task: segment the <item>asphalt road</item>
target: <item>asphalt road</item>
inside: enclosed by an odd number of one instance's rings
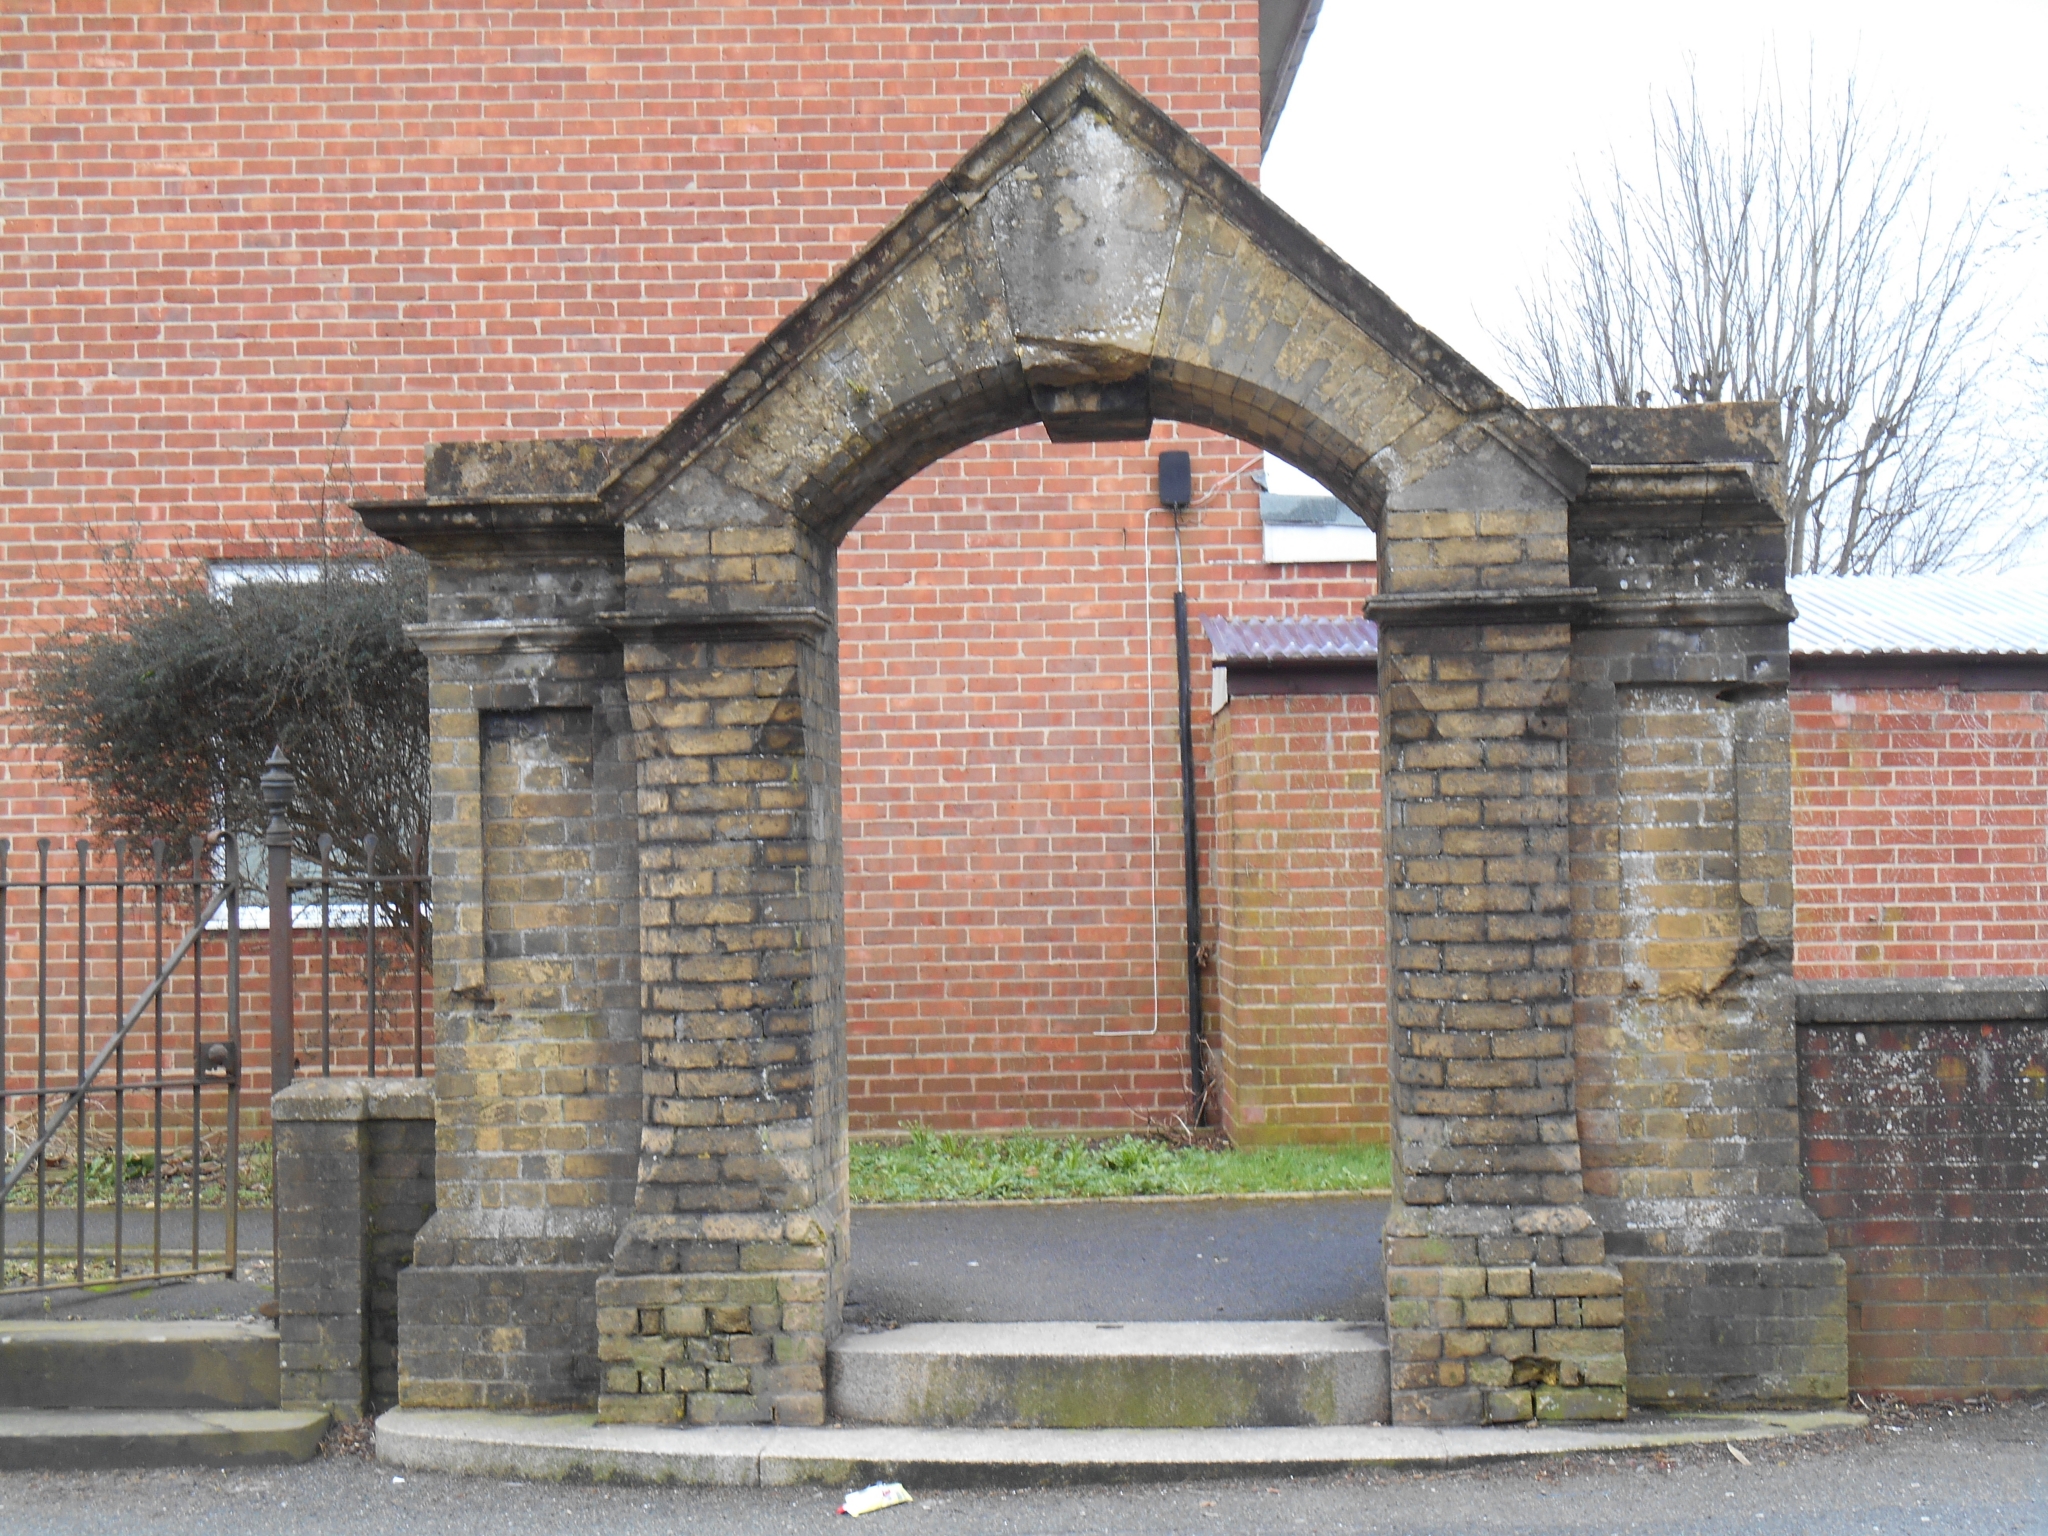
[[[237,1244],[239,1253],[269,1255],[272,1232],[272,1214],[268,1204],[238,1211]],[[77,1226],[76,1208],[52,1203],[45,1213],[44,1233],[48,1253],[53,1260],[75,1253]],[[175,1258],[181,1249],[189,1255],[195,1217],[190,1205],[167,1205],[161,1214],[161,1240],[167,1261]],[[6,1213],[5,1244],[8,1258],[18,1260],[34,1251],[36,1220],[34,1208],[11,1204]],[[122,1236],[129,1253],[148,1255],[157,1232],[155,1213],[147,1207],[130,1206],[121,1215]],[[89,1209],[86,1214],[85,1237],[89,1252],[112,1248],[116,1216],[112,1210]],[[224,1248],[225,1212],[215,1206],[197,1212],[201,1252],[220,1252]]]
[[[1061,1536],[1187,1533],[1415,1533],[1420,1536],[1539,1532],[1548,1536],[1902,1536],[1931,1532],[1969,1536],[2048,1532],[2048,1399],[1961,1414],[1901,1413],[1874,1427],[1746,1448],[1747,1466],[1719,1447],[1690,1447],[1670,1455],[1581,1456],[1453,1471],[1302,1480],[958,1492],[911,1489],[915,1504],[869,1515],[857,1529],[873,1536]],[[694,1490],[521,1484],[429,1474],[395,1475],[367,1460],[337,1455],[300,1467],[250,1473],[0,1474],[0,1534],[150,1536],[467,1536],[727,1536],[847,1529],[833,1513],[839,1490]]]

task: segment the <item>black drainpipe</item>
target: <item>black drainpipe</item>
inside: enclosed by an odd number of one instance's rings
[[[1191,503],[1191,467],[1188,453],[1170,450],[1159,456],[1159,501],[1173,513],[1176,565],[1176,587],[1174,598],[1185,884],[1189,1062],[1193,1126],[1206,1123],[1208,1106],[1201,979],[1203,952],[1199,897],[1199,852],[1197,834],[1196,773],[1192,734],[1192,697],[1188,610],[1182,565],[1179,516]]]

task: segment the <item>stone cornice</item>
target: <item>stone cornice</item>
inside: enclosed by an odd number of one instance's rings
[[[425,498],[362,501],[351,504],[371,533],[432,558],[447,559],[469,553],[496,555],[512,552],[573,558],[623,561],[623,528],[595,496],[500,496],[477,499]]]
[[[1776,466],[1745,461],[1706,464],[1636,465],[1594,465],[1570,505],[1574,519],[1589,515],[1626,522],[1635,509],[1663,512],[1680,508],[1704,514],[1719,523],[1772,526],[1783,523],[1783,498]]]
[[[1572,622],[1597,593],[1594,588],[1537,588],[1494,591],[1453,591],[1375,596],[1366,603],[1366,616],[1383,625],[1424,627],[1501,624],[1551,624]]]
[[[1707,628],[1786,624],[1797,616],[1792,600],[1782,593],[1749,589],[1720,592],[1641,593],[1602,593],[1593,587],[1478,592],[1468,591],[1377,596],[1366,602],[1365,615],[1383,625],[1433,627],[1451,625],[1570,623],[1576,627],[1608,629]]]
[[[1609,629],[1707,628],[1786,624],[1798,616],[1793,602],[1786,594],[1748,588],[1724,592],[1638,593],[1602,593],[1586,603],[1577,621],[1583,627]]]
[[[522,620],[482,619],[418,623],[406,626],[406,634],[424,652],[431,655],[490,655],[510,653],[556,654],[565,652],[616,651],[620,646],[619,637],[603,625],[559,620]]]
[[[1834,1027],[1893,1025],[1991,1024],[2048,1020],[2048,976],[2036,974],[1989,978],[1948,979],[1926,978],[1883,978],[1797,982],[1795,993],[1796,1020],[1803,1026]]]
[[[815,638],[831,633],[835,625],[831,615],[814,607],[790,607],[720,612],[688,611],[669,613],[617,611],[600,614],[598,619],[618,640],[644,642],[774,638]]]
[[[406,633],[423,652],[442,655],[553,654],[572,652],[615,652],[628,642],[779,638],[815,638],[831,633],[834,621],[825,611],[807,606],[719,613],[683,612],[670,614],[617,611],[598,614],[592,621],[487,619],[428,622],[407,626]]]

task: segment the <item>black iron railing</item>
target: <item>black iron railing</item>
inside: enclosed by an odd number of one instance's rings
[[[121,1279],[138,1271],[160,1277],[234,1271],[238,1246],[241,1104],[240,921],[234,839],[194,841],[188,870],[173,870],[160,840],[140,862],[121,838],[101,860],[83,839],[72,849],[73,870],[53,869],[51,840],[38,839],[32,872],[13,869],[11,846],[0,839],[0,927],[7,963],[0,966],[0,1062],[5,1062],[6,1173],[0,1180],[0,1292]],[[207,1264],[201,1214],[208,1118],[223,1138],[221,1263]],[[190,1135],[184,1183],[190,1187],[188,1244],[167,1260],[166,1218],[177,1198],[167,1153]],[[52,1172],[73,1218],[67,1265],[54,1263],[50,1227]],[[220,1007],[209,1009],[206,967],[210,926],[222,916]],[[137,1260],[127,1214],[138,1193],[149,1220],[147,1262]],[[32,927],[29,997],[23,999],[17,977],[18,932]],[[148,976],[130,1004],[131,946],[140,937]],[[208,1117],[208,1092],[222,1095],[221,1111]],[[17,1197],[33,1174],[33,1204]],[[146,1188],[130,1189],[140,1161]]]
[[[36,842],[32,862],[0,843],[0,1293],[237,1272],[246,1262],[243,1199],[269,1204],[269,1098],[299,1075],[426,1075],[431,1069],[428,1007],[431,931],[426,879],[416,856],[395,870],[372,841],[364,851],[366,873],[337,867],[331,841],[320,839],[318,860],[295,858],[290,765],[277,753],[263,779],[270,819],[260,864],[230,834],[193,842],[174,865],[165,844]]]

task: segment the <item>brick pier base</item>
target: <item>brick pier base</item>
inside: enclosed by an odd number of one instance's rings
[[[1389,1217],[1384,1236],[1394,1415],[1397,1422],[1455,1424],[1614,1419],[1625,1416],[1627,1368],[1622,1335],[1622,1277],[1605,1259],[1603,1236],[1584,1211],[1571,1207],[1403,1207]]]
[[[827,1278],[817,1271],[760,1274],[607,1276],[597,1286],[599,1350],[603,1373],[599,1420],[616,1423],[766,1423],[814,1425],[824,1421]]]

